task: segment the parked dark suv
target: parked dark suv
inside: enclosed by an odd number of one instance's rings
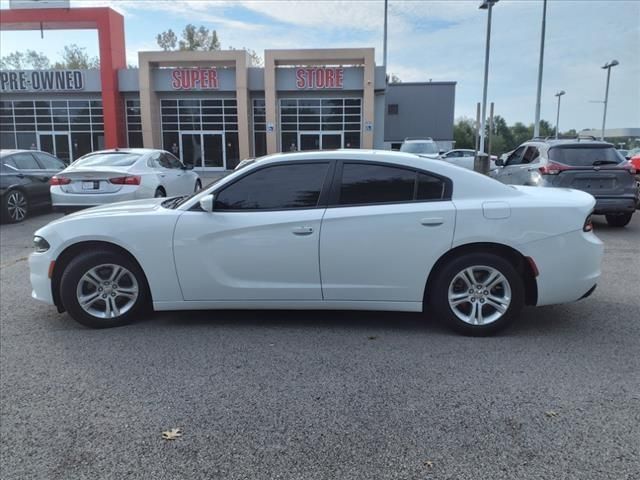
[[[65,168],[65,164],[57,158],[45,152],[26,150],[0,150],[0,189],[1,209],[0,213],[2,220],[13,223],[23,221],[34,207],[51,204],[49,180],[57,173]]]
[[[496,166],[501,167],[491,173],[493,177],[506,184],[569,188],[581,190],[592,194],[596,199],[595,214],[604,214],[609,225],[617,227],[624,227],[629,223],[636,208],[639,193],[635,178],[636,170],[615,148],[612,144],[591,139],[578,138],[569,140],[543,139],[533,139],[526,142],[516,149],[504,160],[496,160]]]

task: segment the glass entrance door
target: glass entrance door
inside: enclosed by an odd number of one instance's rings
[[[38,134],[38,149],[49,153],[55,156],[64,162],[68,164],[72,161],[70,136],[68,132],[63,133],[59,132],[43,132]]]
[[[200,168],[212,170],[224,170],[226,166],[225,145],[223,132],[204,131],[191,131],[189,132],[181,132],[180,137],[180,149],[182,161],[187,165],[192,165],[196,168]]]
[[[299,132],[299,143],[301,151],[310,150],[319,150],[338,149],[343,148],[343,132]]]

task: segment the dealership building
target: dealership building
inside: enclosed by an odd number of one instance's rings
[[[93,70],[0,71],[0,148],[36,148],[50,152],[65,160],[72,160],[93,150],[118,147],[164,148],[200,170],[231,170],[241,159],[284,151],[348,148],[397,148],[405,137],[431,137],[444,149],[452,147],[454,114],[455,82],[387,83],[384,67],[375,66],[373,48],[264,50],[264,67],[251,67],[249,54],[242,50],[216,51],[164,51],[139,53],[139,68],[126,68],[124,51],[124,19],[110,8],[87,8],[3,10],[0,27],[4,30],[93,28],[99,32],[101,67]]]

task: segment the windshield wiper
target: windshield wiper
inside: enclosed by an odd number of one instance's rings
[[[611,160],[597,160],[592,163],[593,167],[594,166],[609,164],[618,164],[619,162]]]

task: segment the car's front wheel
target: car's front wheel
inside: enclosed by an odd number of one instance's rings
[[[143,312],[149,301],[148,287],[143,273],[137,264],[122,254],[106,250],[102,251],[83,253],[72,260],[65,268],[60,283],[60,298],[65,309],[74,319],[83,325],[94,328],[104,328],[120,326],[132,322]]]
[[[439,318],[445,321],[450,327],[463,334],[478,336],[493,334],[504,328],[516,318],[524,304],[524,287],[522,278],[510,262],[495,254],[470,253],[454,259],[443,266],[436,275],[430,295],[431,303]]]
[[[28,216],[29,204],[28,199],[24,192],[15,189],[9,191],[4,195],[2,209],[2,216],[7,222],[14,223],[23,221]]]
[[[607,222],[609,226],[614,227],[625,227],[631,220],[633,213],[625,213],[623,214],[608,214],[605,216]]]
[[[194,193],[196,193],[202,189],[202,184],[200,180],[197,180],[195,184]]]

